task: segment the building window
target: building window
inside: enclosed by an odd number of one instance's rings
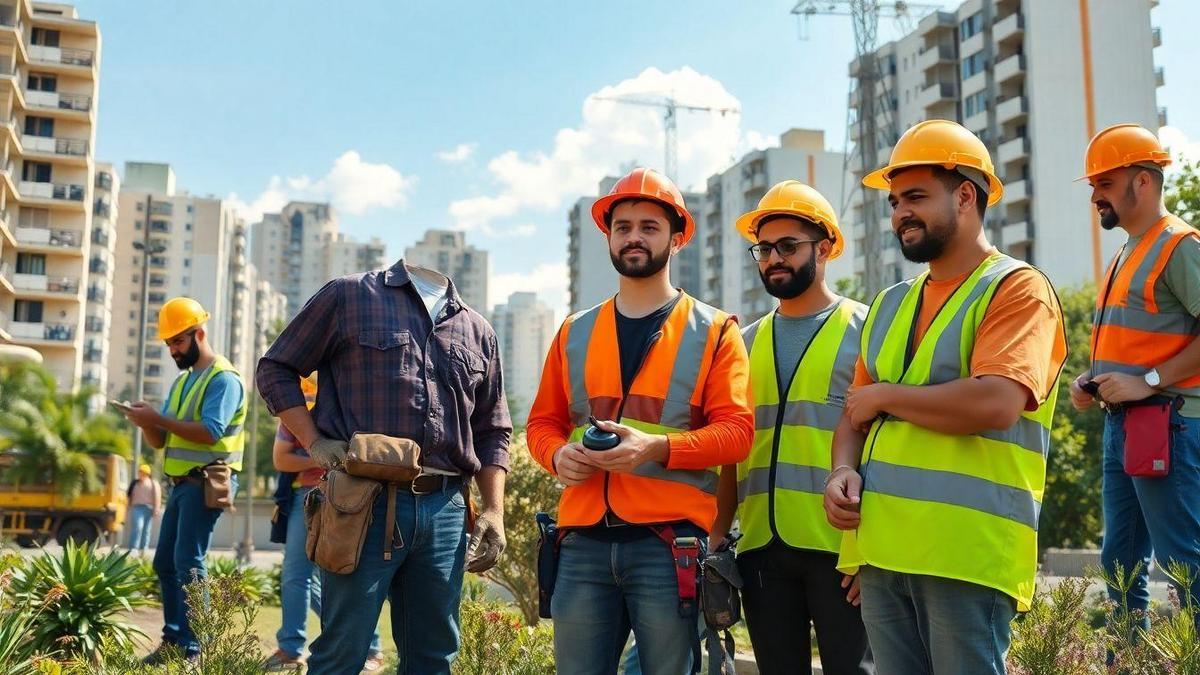
[[[24,132],[27,135],[50,138],[54,136],[54,119],[50,118],[29,115],[25,117]]]
[[[23,162],[22,171],[22,180],[28,182],[33,182],[46,183],[51,182],[51,176],[52,168],[50,163],[31,161],[27,160]]]
[[[960,25],[961,41],[965,41],[982,31],[983,27],[983,17],[982,10],[963,20]]]
[[[981,72],[983,72],[987,64],[984,52],[981,50],[964,59],[962,63],[962,79],[965,80]]]
[[[31,43],[34,45],[50,47],[60,47],[60,31],[38,27],[33,27],[31,31]]]
[[[981,91],[967,97],[964,103],[964,117],[970,117],[976,114],[981,113],[987,110],[988,100],[986,91]]]
[[[18,253],[16,264],[16,273],[20,274],[41,275],[46,275],[45,254]]]
[[[18,322],[27,323],[41,323],[43,320],[43,311],[44,303],[40,301],[19,300],[19,299],[14,301],[14,320]]]
[[[57,92],[57,79],[55,75],[36,73],[30,73],[27,79],[27,89],[32,91]]]

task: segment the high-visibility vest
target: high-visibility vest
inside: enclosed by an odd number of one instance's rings
[[[853,381],[863,323],[867,314],[867,306],[845,298],[838,303],[805,348],[795,372],[779,373],[776,359],[775,340],[790,340],[791,336],[775,332],[775,310],[745,329],[743,334],[749,354],[751,386],[755,408],[755,439],[748,458],[738,465],[738,517],[742,536],[738,546],[740,553],[763,547],[776,538],[789,547],[838,553],[842,534],[828,523],[823,506],[824,486],[830,471],[832,438],[843,412],[846,391]],[[780,403],[780,385],[786,385],[786,400]]]
[[[861,469],[864,484],[859,528],[844,533],[838,569],[850,574],[863,564],[893,571],[958,579],[999,590],[1015,598],[1019,611],[1028,611],[1033,594],[1037,552],[1037,531],[1057,388],[1052,384],[1044,402],[1033,412],[1024,412],[1013,426],[1003,431],[988,430],[968,435],[943,434],[891,416],[875,421],[867,435]],[[864,327],[861,347],[865,366],[873,381],[921,386],[939,384],[970,376],[970,364],[976,333],[1003,278],[1030,265],[995,252],[975,269],[940,309],[918,346],[909,348],[927,273],[882,291],[874,301]],[[1058,339],[1065,343],[1065,330],[1060,323]]]
[[[590,415],[602,420],[614,420],[647,433],[662,434],[699,428],[707,424],[703,410],[703,392],[723,327],[735,318],[683,294],[652,341],[627,392],[623,387],[616,327],[615,303],[613,299],[569,317],[564,328],[565,366],[573,443],[581,440]],[[558,522],[560,527],[596,525],[604,516],[607,509],[626,522],[640,524],[666,523],[687,520],[708,532],[716,515],[717,468],[696,470],[668,469],[659,462],[645,462],[631,473],[597,472],[582,484],[565,488],[560,501]]]
[[[1186,310],[1164,311],[1161,307],[1163,298],[1171,292],[1160,280],[1170,257],[1177,246],[1187,238],[1200,236],[1197,230],[1173,215],[1167,215],[1147,231],[1118,270],[1119,252],[1110,263],[1097,300],[1092,333],[1091,376],[1112,372],[1142,375],[1178,354],[1200,334],[1200,322]],[[1200,373],[1196,373],[1164,389],[1172,393],[1200,397]]]
[[[168,476],[182,476],[192,469],[223,459],[234,471],[241,471],[246,433],[244,427],[247,410],[247,401],[245,395],[221,438],[212,444],[202,444],[189,441],[168,431],[165,444],[163,471]],[[197,422],[201,420],[204,395],[209,384],[219,372],[229,372],[240,379],[240,375],[226,358],[218,355],[212,364],[200,374],[185,396],[182,391],[189,372],[181,373],[171,387],[167,414],[179,420]]]

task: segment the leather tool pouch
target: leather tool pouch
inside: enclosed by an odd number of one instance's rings
[[[228,509],[233,510],[233,502],[231,481],[232,469],[222,461],[218,461],[205,466],[201,470],[203,478],[203,491],[205,507],[212,509]]]
[[[368,529],[372,519],[372,506],[383,487],[379,481],[352,476],[340,470],[333,470],[328,472],[320,485],[309,492],[305,499],[304,514],[307,528],[306,553],[309,559],[324,570],[339,574],[349,574],[357,568]]]
[[[412,481],[421,473],[420,454],[420,446],[410,439],[392,437],[380,434],[369,434],[357,433],[352,436],[347,453],[342,465],[346,473],[352,476],[391,483],[398,483]]]

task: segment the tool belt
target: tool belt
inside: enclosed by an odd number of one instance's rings
[[[735,644],[729,629],[741,620],[740,591],[744,584],[738,569],[733,546],[736,540],[727,540],[714,551],[708,552],[701,564],[700,603],[707,628],[705,638],[710,659],[710,673],[734,673]]]
[[[207,465],[191,469],[184,476],[170,476],[172,486],[177,486],[185,482],[197,483],[202,486],[205,508],[227,510],[231,512],[236,512],[232,496],[232,480],[233,470],[222,460],[218,460]]]

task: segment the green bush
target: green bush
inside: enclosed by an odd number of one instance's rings
[[[30,626],[55,598],[54,594],[36,603],[25,602],[16,598],[11,588],[14,573],[11,569],[0,573],[0,675],[26,675],[37,671],[37,662],[40,656],[36,651],[36,646],[28,631]]]
[[[114,551],[100,557],[90,546],[68,542],[60,557],[47,552],[14,570],[13,590],[20,603],[34,607],[52,598],[45,611],[40,612],[28,627],[36,651],[45,654],[60,652],[67,656],[98,656],[102,641],[108,641],[132,651],[135,638],[145,635],[135,626],[120,619],[136,606],[146,604],[138,586],[137,567],[122,553]]]
[[[209,576],[215,579],[228,579],[238,588],[240,593],[254,603],[266,603],[272,605],[279,605],[278,583],[273,580],[270,573],[253,566],[242,567],[235,558],[220,556],[210,556],[205,560]]]
[[[451,667],[451,675],[540,675],[555,672],[553,634],[550,625],[524,626],[521,617],[503,604],[464,601],[460,609],[462,642],[459,654]]]
[[[134,576],[139,594],[149,603],[156,603],[161,602],[161,586],[156,572],[153,567],[153,561],[148,558],[139,558],[134,561],[136,571]]]

